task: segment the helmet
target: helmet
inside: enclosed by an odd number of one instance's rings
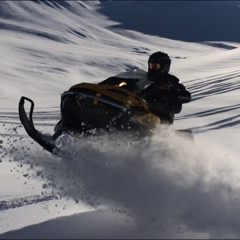
[[[151,81],[155,81],[157,76],[158,76],[161,74],[168,73],[170,69],[170,66],[171,62],[170,58],[167,54],[160,51],[158,52],[156,52],[151,55],[150,56],[148,60],[148,79]]]

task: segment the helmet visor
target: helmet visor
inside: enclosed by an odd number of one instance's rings
[[[161,68],[161,65],[158,63],[149,63],[149,69],[157,69],[157,70]]]

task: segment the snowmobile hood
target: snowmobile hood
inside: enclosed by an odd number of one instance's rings
[[[135,94],[125,89],[118,86],[106,85],[101,85],[89,83],[81,83],[73,86],[68,90],[70,91],[74,91],[78,92],[91,94],[97,98],[99,99],[103,97],[107,97],[130,107],[141,107],[148,111],[148,106],[144,100],[139,97]],[[124,80],[120,85],[124,86]]]

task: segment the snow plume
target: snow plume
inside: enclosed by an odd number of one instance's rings
[[[91,143],[85,142],[79,149],[86,149],[83,156],[80,151],[74,159],[74,165],[79,172],[79,179],[83,184],[87,193],[104,200],[108,204],[113,202],[129,210],[129,214],[136,220],[139,236],[152,237],[175,237],[179,236],[190,237],[189,230],[208,233],[212,237],[217,237],[215,229],[224,229],[220,236],[231,237],[234,224],[238,233],[238,229],[235,224],[239,217],[238,201],[239,197],[237,180],[238,176],[234,162],[217,147],[215,152],[213,146],[201,148],[194,144],[176,136],[171,132],[167,131],[134,145],[128,145],[124,142],[120,143],[108,142],[104,143],[100,142]],[[234,208],[236,213],[235,217],[229,214],[229,209],[232,213]],[[205,235],[197,235],[200,237]]]
[[[54,159],[38,156],[35,160],[38,166],[44,168],[40,175],[49,180],[48,188],[53,188],[59,195],[73,198],[76,202],[81,201],[88,205],[93,209],[100,209],[107,208],[124,218],[132,228],[124,232],[128,237],[149,238],[204,238],[235,237],[239,235],[238,223],[240,214],[239,201],[240,197],[239,190],[239,168],[236,161],[238,157],[231,154],[231,156],[223,149],[203,139],[200,146],[199,142],[186,139],[169,129],[160,128],[158,133],[152,137],[136,143],[129,143],[124,138],[114,141],[109,137],[94,137],[84,140],[74,139],[67,136],[60,141],[68,143],[68,147],[61,159]]]

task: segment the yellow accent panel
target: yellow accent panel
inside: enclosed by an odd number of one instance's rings
[[[118,87],[110,85],[101,85],[89,83],[81,83],[71,87],[69,90],[72,91],[72,90],[77,91],[83,89],[87,89],[92,90],[102,95],[104,95],[110,97],[115,100],[125,105],[127,105],[131,107],[138,106],[142,107],[146,110],[148,111],[148,107],[145,101],[133,93],[125,89]],[[122,91],[122,95],[121,93]]]
[[[155,115],[151,113],[146,113],[146,114],[138,116],[137,119],[139,122],[151,130],[155,129],[156,125],[160,124],[161,122],[160,118]]]
[[[96,105],[98,104],[98,100],[96,99],[95,98],[93,103]],[[97,97],[101,97],[101,93],[97,93],[96,95]]]

